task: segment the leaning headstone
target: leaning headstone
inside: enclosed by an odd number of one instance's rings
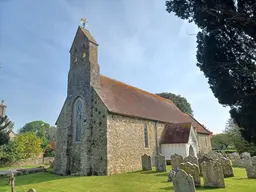
[[[159,172],[165,172],[166,170],[166,164],[165,157],[162,155],[160,154],[155,157],[156,159],[156,171]]]
[[[241,155],[242,160],[243,159],[248,159],[246,160],[251,159],[251,157],[250,153],[247,152],[243,152]]]
[[[190,174],[193,178],[195,186],[201,186],[201,182],[199,172],[199,167],[195,164],[189,163],[191,162],[187,162],[185,163],[181,163],[180,165],[180,169],[184,170],[187,174]]]
[[[252,165],[256,166],[256,156],[254,156],[250,159],[252,160]]]
[[[183,161],[184,163],[189,162],[193,164],[197,164],[195,165],[199,166],[198,159],[197,157],[190,155],[186,157],[185,157]]]
[[[256,179],[256,166],[250,165],[246,167],[247,178],[248,177],[250,179]]]
[[[34,189],[29,189],[28,192],[36,192],[36,190]]]
[[[145,154],[141,157],[142,163],[142,170],[147,171],[148,170],[152,170],[151,159],[151,157]]]
[[[231,165],[230,160],[224,157],[222,157],[217,160],[221,163],[223,170],[224,177],[233,177],[234,175],[234,173]]]
[[[193,178],[192,176],[188,174],[184,171],[180,169],[175,175],[175,177],[173,179],[173,183],[174,191],[177,192],[194,192],[196,191]]]
[[[225,188],[224,176],[222,167],[220,162],[214,160],[210,160],[208,161],[203,161],[201,164],[203,180],[204,180],[204,186],[209,187],[221,188]]]
[[[174,155],[171,155],[171,165],[173,170],[177,170],[175,169],[179,168],[180,163],[184,162],[183,161],[183,157],[182,156],[175,153]]]

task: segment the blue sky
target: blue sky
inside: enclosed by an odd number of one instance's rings
[[[229,115],[228,109],[221,106],[209,88],[206,78],[196,65],[196,36],[197,29],[194,24],[190,24],[165,11],[165,0],[72,0],[0,0],[0,65],[2,65],[0,72],[1,87],[0,92],[0,99],[4,99],[7,106],[7,114],[15,123],[15,131],[26,123],[35,120],[43,120],[53,125],[58,116],[66,96],[67,88],[67,76],[69,68],[69,51],[81,17],[86,17],[88,21],[88,29],[99,44],[99,61],[101,74],[108,76],[153,93],[170,92],[184,96],[191,104],[196,118],[214,132],[221,132],[224,128]]]

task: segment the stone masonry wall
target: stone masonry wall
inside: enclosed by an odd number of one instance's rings
[[[156,149],[155,142],[155,130],[154,121],[131,118],[113,114],[109,114],[107,118],[107,126],[108,124],[107,135],[108,140],[107,142],[108,150],[107,148],[108,168],[108,175],[119,173],[139,170],[142,168],[141,161],[141,156],[144,154],[151,155],[155,154]],[[144,127],[146,123],[148,130],[148,137],[149,147],[145,149],[144,140]],[[164,124],[158,122],[157,128],[158,132],[157,136],[158,138],[158,143],[160,140],[161,134],[164,128]]]
[[[207,153],[212,150],[211,144],[211,140],[209,135],[203,134],[197,134],[198,144],[199,151],[197,151],[201,154],[203,154]]]
[[[107,175],[107,110],[105,106],[99,97],[97,93],[97,89],[93,89],[92,92],[92,103],[93,103],[92,107],[92,111],[91,115],[92,119],[92,134],[90,138],[91,148],[92,153],[91,154],[92,171],[92,175]]]

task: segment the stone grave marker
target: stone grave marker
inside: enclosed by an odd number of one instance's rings
[[[155,157],[156,159],[156,171],[159,172],[165,172],[166,170],[166,164],[165,157],[163,155],[159,154]]]
[[[256,156],[254,156],[250,159],[252,159],[252,165],[256,166]]]
[[[195,186],[201,186],[201,183],[199,171],[199,167],[195,164],[189,163],[191,162],[187,162],[185,163],[181,163],[180,165],[180,169],[184,170],[187,174],[190,174],[193,178]]]
[[[248,165],[246,168],[247,177],[250,179],[256,179],[256,165],[252,166],[254,165]]]
[[[198,159],[197,157],[190,155],[186,157],[185,157],[183,161],[184,163],[189,162],[193,164],[197,164],[195,165],[199,166]]]
[[[224,177],[233,177],[234,175],[234,173],[231,165],[230,160],[224,157],[222,157],[217,160],[221,163],[223,171]]]
[[[182,156],[175,153],[174,155],[171,155],[171,165],[173,170],[177,170],[175,169],[179,168],[180,163],[184,162],[183,161],[183,157]]]
[[[247,152],[243,152],[241,155],[242,160],[243,159],[248,159],[246,160],[251,159],[251,157],[250,153]]]
[[[173,179],[173,183],[174,191],[177,192],[194,192],[196,191],[194,181],[192,176],[188,174],[183,170],[180,169],[175,175],[175,177]]]
[[[141,157],[142,163],[142,170],[147,171],[148,170],[152,170],[151,159],[151,157],[146,154],[145,154]]]
[[[28,192],[36,192],[36,190],[34,189],[29,189]]]
[[[209,160],[207,161],[203,161],[201,164],[203,180],[204,180],[204,186],[209,187],[221,188],[225,188],[225,183],[224,178],[223,169],[220,162],[219,162],[215,160]]]

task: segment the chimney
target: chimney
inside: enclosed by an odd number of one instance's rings
[[[0,117],[5,117],[6,107],[8,106],[5,106],[4,101],[3,99],[0,106]]]

